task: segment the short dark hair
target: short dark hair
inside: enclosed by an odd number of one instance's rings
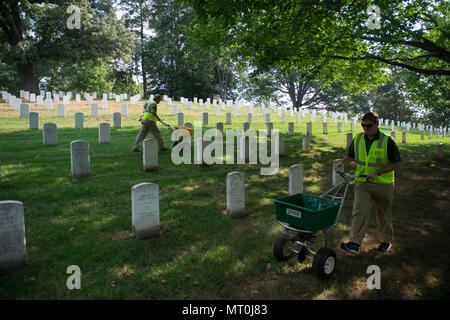
[[[160,94],[156,94],[154,97],[155,101],[157,99],[162,100],[161,97],[161,95]]]
[[[370,121],[374,123],[378,123],[379,116],[378,115],[376,112],[368,112],[362,117],[361,121]]]

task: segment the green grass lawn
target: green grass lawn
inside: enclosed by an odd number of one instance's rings
[[[374,214],[360,254],[352,257],[338,249],[340,243],[348,240],[353,191],[351,187],[340,222],[333,231],[330,247],[337,252],[337,270],[328,280],[319,280],[311,271],[311,259],[299,264],[295,258],[283,263],[276,262],[272,252],[273,242],[283,230],[276,221],[273,200],[288,194],[288,167],[297,163],[304,166],[304,193],[319,195],[331,186],[331,162],[345,154],[346,135],[350,128],[350,120],[342,133],[337,133],[337,126],[328,118],[328,135],[322,134],[321,116],[315,119],[310,153],[302,153],[301,143],[309,117],[308,113],[300,124],[295,123],[295,136],[287,136],[287,126],[272,112],[271,121],[284,137],[287,156],[280,158],[280,170],[276,175],[260,176],[261,165],[224,164],[208,166],[172,164],[169,151],[159,155],[159,171],[147,172],[142,171],[142,154],[130,152],[140,126],[137,119],[143,104],[129,106],[129,117],[122,117],[122,129],[111,128],[111,144],[101,145],[98,141],[98,123],[106,121],[112,123],[112,108],[121,106],[110,102],[110,110],[100,110],[100,118],[91,118],[86,104],[70,105],[64,118],[56,118],[56,111],[33,106],[30,111],[39,111],[41,130],[28,130],[28,119],[19,119],[19,113],[4,103],[0,103],[0,157],[1,165],[0,200],[16,200],[24,203],[27,255],[27,265],[12,273],[0,273],[0,299],[421,299],[448,298],[449,233],[450,225],[448,194],[449,184],[448,137],[421,140],[419,130],[411,129],[407,137],[407,144],[398,143],[403,161],[403,168],[398,171],[394,208],[394,225],[395,239],[393,249],[386,254],[378,253]],[[157,237],[138,241],[132,236],[131,215],[131,187],[142,182],[150,182],[160,185],[161,234]],[[226,175],[233,171],[245,172],[246,204],[247,218],[231,219],[226,216]],[[70,142],[79,139],[89,141],[91,177],[77,180],[70,177]],[[229,126],[225,124],[225,111],[216,117],[211,106],[208,128],[213,128],[216,122],[224,122],[224,128],[240,129],[246,120],[247,108],[242,108]],[[53,121],[58,126],[58,146],[45,148],[42,143],[42,124]],[[381,290],[368,290],[366,268],[377,264],[381,270]],[[81,274],[81,290],[67,290],[67,267],[78,264]],[[185,122],[201,121],[202,107],[194,104],[194,111],[179,103],[179,112],[185,112]],[[163,101],[158,108],[161,118],[171,125],[176,125],[176,116],[171,115],[171,110]],[[261,111],[255,108],[251,129],[265,129],[265,124]],[[85,129],[74,129],[74,112],[80,110],[85,112]],[[445,145],[445,159],[437,159],[437,146],[442,141]],[[171,146],[169,130],[159,124],[166,145]],[[427,159],[425,148],[432,145],[434,155],[431,160]],[[401,142],[401,128],[396,128],[397,141]],[[355,166],[347,166],[346,171],[353,171]],[[318,244],[324,243],[320,232]],[[383,131],[390,132],[390,127],[382,127]]]

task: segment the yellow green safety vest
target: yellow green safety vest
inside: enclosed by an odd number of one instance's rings
[[[151,105],[156,104],[156,103],[154,100],[150,102],[147,107],[143,114],[142,119],[143,120],[148,119],[152,121],[156,122],[158,121],[155,115],[152,114],[149,109]]]
[[[374,172],[390,162],[387,153],[387,147],[389,136],[381,132],[380,133],[379,138],[373,141],[368,154],[366,151],[366,146],[363,132],[354,138],[354,144],[355,158],[357,165],[355,173],[357,175],[368,175],[373,172]],[[391,172],[383,173],[374,180],[369,180],[372,182],[382,184],[389,184],[394,182],[394,171],[389,171]],[[361,177],[355,177],[355,181],[365,181],[368,179]]]

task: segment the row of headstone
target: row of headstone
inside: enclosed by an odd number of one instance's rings
[[[57,125],[54,123],[43,123],[43,146],[56,146],[58,141],[57,136]],[[98,128],[99,144],[107,144],[111,143],[111,138],[110,123],[100,123]],[[76,120],[76,126],[82,128],[82,118],[78,117]]]
[[[20,118],[28,118],[29,116],[29,105],[27,104],[20,104]],[[64,104],[58,104],[57,107],[57,116],[60,117],[65,117],[66,115],[66,108]],[[122,112],[120,113],[113,113],[113,116],[115,120],[118,115],[116,114],[122,114],[119,116],[128,116],[128,105],[126,104],[122,104]],[[99,115],[98,108],[98,104],[92,104],[91,107],[91,116],[96,117],[100,116]],[[46,104],[46,109],[52,109],[51,105],[48,106],[48,108]],[[116,127],[120,127],[120,125],[118,126],[114,126]]]
[[[40,95],[37,95],[24,90],[20,90],[20,95],[21,99],[27,100],[31,102],[36,102],[38,106],[44,105],[44,99],[53,102],[59,102],[61,97],[64,105],[68,105],[70,100],[72,99],[72,92],[64,93],[63,91],[55,92],[56,91],[50,92],[40,91]],[[109,99],[111,100],[115,99],[118,104],[121,101],[125,101],[128,99],[128,95],[125,93],[118,95],[114,93],[109,93]],[[92,105],[94,99],[97,99],[97,92],[89,93],[85,92],[83,97]],[[133,101],[132,104],[142,99],[140,94],[132,97]],[[80,103],[81,100],[81,96],[78,92],[75,95],[75,100]],[[3,96],[2,97],[5,101],[8,94],[6,91],[2,91]],[[103,95],[103,100],[107,100],[107,95],[105,92]]]
[[[159,185],[145,182],[135,185],[131,189],[132,211],[132,228],[135,238],[139,240],[158,235],[160,231],[160,214],[159,191]],[[242,217],[246,215],[245,204],[245,175],[240,172],[230,172],[226,178],[226,210],[228,217],[233,218]],[[298,190],[299,188],[294,183],[291,190]]]
[[[17,109],[17,105],[20,105],[19,110],[21,113],[21,117],[26,118],[29,111],[29,106],[27,110],[26,104],[21,105],[21,103],[15,103],[15,109]],[[344,120],[345,124],[347,119],[347,114],[329,112],[335,121],[339,118]],[[58,116],[65,117],[65,109],[64,104],[58,104]],[[91,116],[98,116],[98,105],[91,103]],[[323,133],[328,134],[328,128],[326,124],[326,112],[321,112],[324,125]],[[247,122],[252,123],[252,118],[253,107],[250,105]],[[305,110],[302,110],[301,113],[297,113],[297,123],[301,123],[301,119],[305,114]],[[386,123],[391,122],[391,131],[394,131],[394,121],[390,121],[389,119],[380,119],[381,123],[385,122]],[[407,132],[412,124],[398,121],[398,125],[406,126]],[[440,133],[446,134],[446,129],[441,126],[436,134],[438,138]],[[48,99],[45,101],[47,109],[52,109],[52,101]],[[226,124],[231,124],[232,119],[228,112],[226,115]],[[10,95],[3,90],[2,95],[2,99],[10,99]],[[310,124],[314,119],[316,112],[310,112]],[[350,132],[353,132],[357,116],[351,124]],[[266,122],[270,122],[270,114],[265,112]],[[338,123],[338,132],[342,132],[342,121]],[[282,115],[282,123],[286,123],[286,117],[284,112]],[[125,115],[129,112],[124,110],[124,105],[122,105],[122,114]],[[190,104],[187,99],[183,98],[182,100],[184,104]],[[312,134],[312,128],[307,128],[307,134]],[[286,107],[278,108],[278,111],[286,111]],[[107,108],[107,102],[103,101],[104,105],[101,106],[105,109]],[[126,94],[119,95],[120,99],[126,98]],[[178,113],[175,105],[172,114]],[[47,91],[47,98],[51,98],[51,93]],[[140,95],[138,95],[130,98],[136,99],[136,98],[140,99]],[[177,125],[182,125],[183,121],[179,120]],[[418,124],[418,129],[424,126],[419,124]],[[116,97],[113,93],[110,97]],[[411,126],[416,127],[415,122]],[[89,98],[89,94],[84,94]],[[218,101],[213,100],[213,104]],[[202,122],[207,123],[207,119]],[[433,129],[431,125],[430,127],[431,131]],[[201,98],[198,102],[202,102]],[[233,111],[231,115],[235,115]],[[205,120],[207,116],[203,116]],[[103,95],[104,99],[106,94]],[[62,91],[60,94],[64,94]],[[25,94],[22,96],[26,96],[26,92]],[[54,95],[58,95],[56,92]],[[132,101],[133,104],[136,101]],[[293,111],[292,107],[290,111]],[[210,102],[209,98],[207,101]]]
[[[132,228],[136,239],[142,239],[159,234],[160,226],[159,193],[159,186],[152,183],[141,183],[132,187]],[[226,181],[226,212],[228,217],[233,218],[243,217],[247,215],[245,204],[245,177],[244,173],[238,172],[232,172],[227,174]],[[289,167],[289,174],[288,195],[303,193],[303,166],[297,164]],[[335,164],[341,160],[336,158],[332,165],[332,184],[335,185],[343,180],[333,169]]]

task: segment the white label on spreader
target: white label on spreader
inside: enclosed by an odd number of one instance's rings
[[[286,210],[286,214],[292,216],[299,218],[301,218],[301,213],[302,212],[291,209],[287,208]]]

